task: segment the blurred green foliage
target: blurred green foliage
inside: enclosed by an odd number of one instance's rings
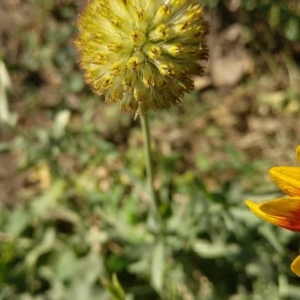
[[[145,169],[141,137],[137,126],[128,115],[120,116],[116,108],[104,109],[85,86],[76,65],[76,54],[72,46],[73,24],[80,1],[30,0],[30,4],[35,6],[37,21],[18,35],[20,49],[16,56],[7,47],[1,50],[8,68],[22,86],[12,83],[21,103],[17,108],[19,118],[17,127],[1,124],[0,154],[10,154],[17,166],[15,176],[24,176],[24,184],[16,186],[11,195],[11,203],[0,202],[0,300],[103,300],[107,299],[120,300],[188,300],[192,299],[211,300],[261,300],[300,299],[300,289],[294,276],[289,269],[290,262],[298,251],[296,235],[263,223],[248,211],[243,202],[246,194],[240,182],[231,178],[216,189],[208,189],[201,178],[204,173],[222,172],[230,169],[241,179],[250,180],[261,167],[261,160],[249,165],[229,143],[224,143],[224,150],[230,160],[216,164],[212,163],[207,155],[200,153],[190,170],[180,168],[183,158],[180,150],[168,155],[155,152],[155,168],[157,172],[157,188],[163,222],[163,231],[158,233],[155,225],[147,222],[148,202],[143,180]],[[291,41],[300,41],[298,1],[264,1],[244,0],[236,14],[237,21],[254,30],[253,41],[256,41],[254,22],[264,19],[273,42],[277,43],[278,34]],[[215,0],[202,3],[221,11],[228,2]],[[155,120],[164,119],[166,115],[178,113],[178,111],[156,113]],[[16,36],[8,37],[8,45],[13,46],[12,41]],[[270,52],[275,44],[270,44]]]
[[[300,5],[298,0],[266,0],[262,1],[252,0],[230,1],[213,0],[201,0],[200,2],[206,7],[214,8],[223,6],[227,7],[236,7],[232,10],[236,11],[235,15],[240,23],[250,26],[255,30],[255,25],[257,21],[260,21],[264,29],[268,29],[266,33],[278,39],[277,42],[282,41],[277,34],[278,34],[290,41],[300,41]]]
[[[194,170],[181,173],[174,172],[181,155],[177,153],[166,157],[156,156],[156,166],[161,182],[159,190],[160,209],[163,219],[163,231],[158,233],[152,224],[147,223],[148,202],[143,186],[142,175],[144,171],[143,153],[140,145],[134,146],[127,152],[119,152],[115,145],[101,138],[97,125],[89,122],[80,127],[73,127],[65,110],[56,114],[54,125],[48,129],[34,129],[28,137],[19,137],[2,147],[11,151],[18,151],[22,161],[21,169],[37,168],[39,176],[36,180],[47,187],[28,195],[28,203],[12,208],[1,206],[0,217],[1,238],[0,279],[0,299],[79,299],[273,299],[299,299],[300,288],[294,285],[289,268],[290,258],[286,249],[295,249],[295,234],[274,228],[271,224],[263,224],[245,208],[242,200],[245,196],[238,183],[229,182],[219,187],[217,191],[208,191]],[[72,158],[75,162],[74,170],[70,173],[60,159],[61,155]],[[29,189],[17,192],[26,194]]]

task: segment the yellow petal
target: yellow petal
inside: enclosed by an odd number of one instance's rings
[[[264,213],[260,210],[260,203],[257,203],[247,199],[245,201],[246,204],[252,212],[265,221],[270,222],[271,222],[269,216]]]
[[[296,275],[300,277],[300,256],[299,256],[292,262],[291,267],[291,269]]]
[[[296,231],[300,231],[300,200],[299,196],[294,198],[280,198],[260,203],[258,203],[248,200],[244,200],[251,211],[265,221],[269,222],[289,230]]]
[[[290,196],[300,196],[300,167],[274,167],[269,170],[269,173],[271,177],[274,181],[280,188],[282,191]]]
[[[282,216],[289,216],[299,210],[300,210],[300,198],[298,197],[288,197],[284,198],[278,198],[260,203],[260,209],[264,212],[268,214]]]
[[[300,144],[298,147],[297,145],[296,151],[296,155],[298,163],[300,164]]]

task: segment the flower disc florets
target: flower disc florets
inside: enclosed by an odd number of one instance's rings
[[[123,110],[135,113],[144,113],[149,109],[157,109],[163,107],[168,107],[178,103],[185,92],[191,91],[194,87],[192,76],[203,72],[203,68],[198,64],[198,60],[208,59],[208,51],[204,39],[208,32],[208,24],[203,19],[203,11],[201,6],[194,0],[91,0],[78,20],[79,31],[75,44],[80,53],[80,65],[85,71],[85,78],[96,94],[105,95],[105,102],[119,102]]]

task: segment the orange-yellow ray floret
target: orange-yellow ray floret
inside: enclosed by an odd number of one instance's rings
[[[258,203],[248,200],[244,200],[252,212],[264,220],[286,229],[293,231],[300,231],[300,197],[291,197],[289,198],[280,198],[264,202]]]
[[[300,164],[300,146],[297,146],[296,151],[296,155],[298,163]]]
[[[291,269],[296,275],[300,277],[300,256],[297,256],[295,260],[293,261],[291,265]]]
[[[269,170],[269,173],[274,182],[279,186],[282,191],[290,196],[300,196],[300,167],[292,167],[286,166],[288,167],[274,167]]]

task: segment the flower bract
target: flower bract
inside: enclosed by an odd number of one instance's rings
[[[105,102],[119,102],[123,110],[135,113],[144,113],[148,110],[171,106],[179,103],[184,93],[191,91],[194,87],[192,75],[203,74],[203,69],[199,64],[199,60],[207,59],[208,51],[205,41],[205,37],[208,32],[208,24],[203,18],[203,9],[197,1],[192,0],[91,0],[79,18],[77,24],[79,30],[75,43],[80,55],[80,66],[84,71],[86,80],[96,94],[105,96]]]

